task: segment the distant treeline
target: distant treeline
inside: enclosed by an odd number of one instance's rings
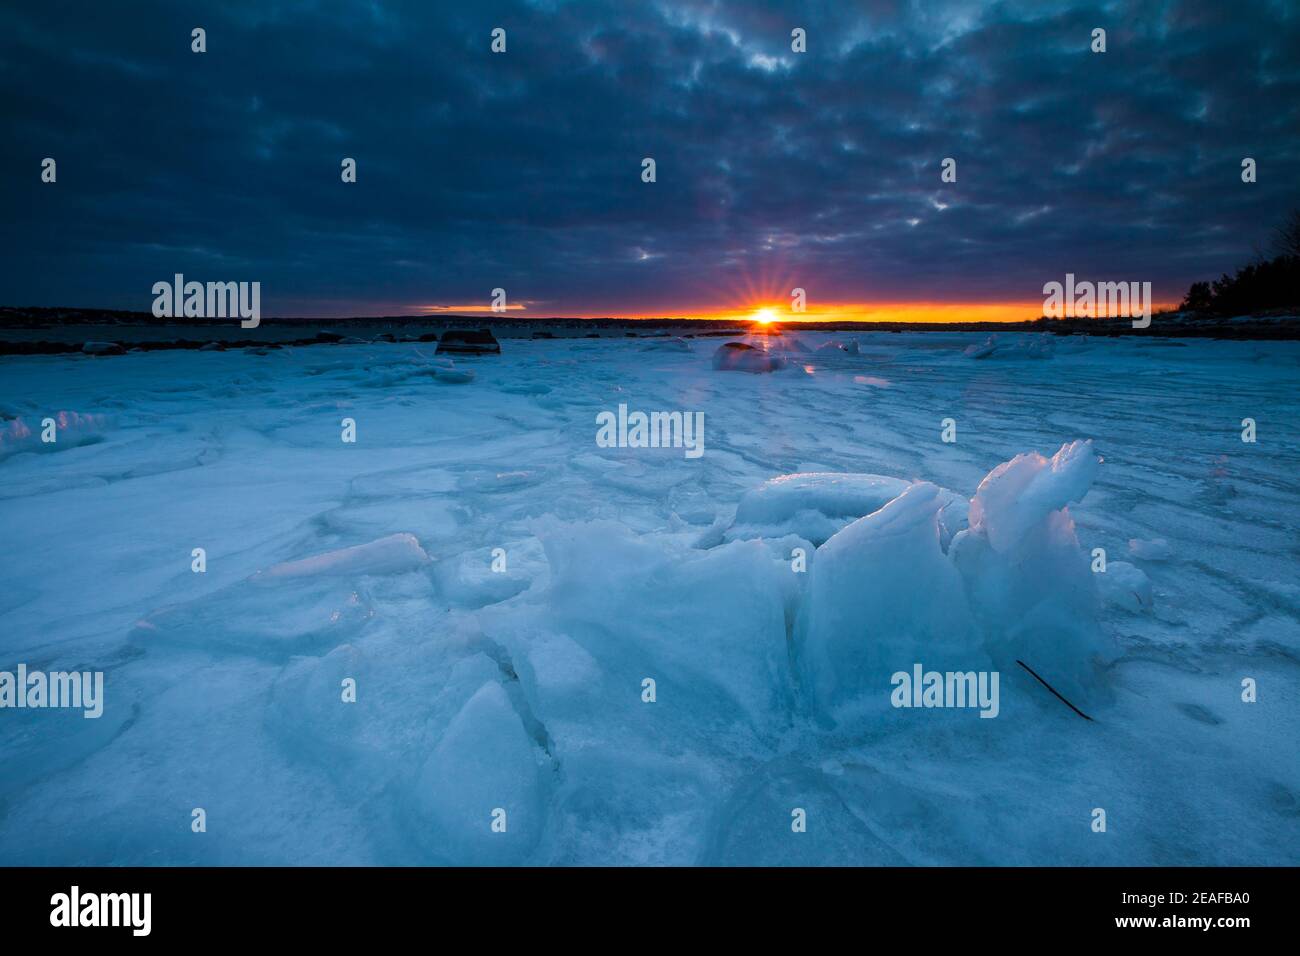
[[[1236,316],[1300,306],[1300,208],[1293,211],[1277,231],[1272,258],[1261,257],[1241,268],[1233,275],[1224,274],[1217,280],[1192,284],[1181,306],[1184,310],[1228,316]]]

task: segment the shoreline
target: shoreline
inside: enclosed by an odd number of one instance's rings
[[[1300,313],[1228,318],[1179,312],[1155,314],[1149,328],[1133,330],[1130,319],[1048,319],[1002,322],[957,322],[947,323],[824,321],[776,322],[770,331],[742,322],[692,318],[624,319],[526,318],[482,315],[396,316],[333,318],[266,318],[254,329],[242,329],[237,320],[159,320],[148,313],[81,309],[34,309],[0,308],[0,355],[80,354],[87,343],[106,343],[126,351],[261,349],[337,344],[434,343],[449,329],[489,328],[497,339],[605,339],[666,337],[705,338],[798,332],[893,333],[1031,333],[1109,337],[1204,338],[1231,340],[1300,340]]]

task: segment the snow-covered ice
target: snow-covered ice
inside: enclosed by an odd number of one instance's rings
[[[0,709],[0,864],[1300,864],[1300,480],[1300,347],[1296,343],[1067,338],[862,332],[852,341],[786,330],[719,353],[719,339],[504,339],[502,355],[445,363],[419,343],[0,358],[0,668],[104,671],[104,716],[85,720],[80,711]],[[695,460],[672,448],[598,447],[596,414],[618,407],[705,413],[705,454]],[[998,671],[1001,704],[994,720],[969,709],[899,709],[891,704],[892,673]],[[1082,720],[1017,663],[1024,662],[1093,720]],[[1246,417],[1258,422],[1258,442],[1240,440]],[[1091,831],[1096,807],[1106,809],[1107,833]],[[192,810],[202,807],[208,829],[191,832]],[[57,441],[41,442],[43,419],[54,419]]]

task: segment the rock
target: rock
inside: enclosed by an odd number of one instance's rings
[[[782,357],[741,342],[728,342],[719,347],[713,356],[713,367],[718,370],[728,370],[755,373],[771,372],[785,367],[787,361]]]
[[[444,332],[438,346],[436,353],[477,354],[499,354],[501,350],[498,342],[490,330],[483,329],[479,330],[448,330]]]
[[[82,348],[83,353],[91,355],[120,355],[125,354],[126,350],[122,345],[114,342],[85,342]]]

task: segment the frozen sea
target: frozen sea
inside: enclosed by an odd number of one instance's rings
[[[1300,343],[1002,337],[989,349],[980,334],[791,334],[760,340],[785,367],[758,374],[713,367],[720,338],[503,340],[503,355],[441,364],[431,345],[405,344],[0,359],[0,670],[103,672],[104,710],[0,709],[0,864],[628,864],[1207,865],[1300,863]],[[999,673],[1000,703],[992,720],[967,707],[893,707],[891,673],[923,669]],[[703,449],[601,447],[596,416],[619,408],[704,414]],[[1015,662],[1023,659],[1092,720],[1059,701]],[[55,443],[38,440],[43,418],[57,419]]]

